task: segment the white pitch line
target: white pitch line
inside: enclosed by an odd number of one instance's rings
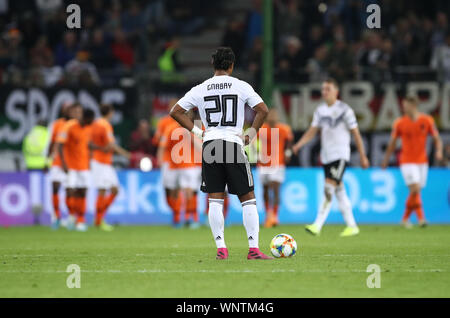
[[[151,269],[146,269],[134,271],[129,271],[115,270],[81,270],[82,273],[117,273],[121,274],[138,273],[142,274],[167,273],[221,273],[219,274],[228,273],[365,273],[367,270],[359,269],[350,270],[346,269],[324,270],[317,269],[289,270],[278,269],[272,270],[225,270],[221,271],[217,270],[173,270]],[[407,269],[405,270],[396,270],[380,271],[384,273],[400,273],[404,272],[415,273],[421,273],[448,272],[447,270],[441,269]],[[5,271],[0,271],[0,274],[5,273],[50,273],[48,274],[57,273],[68,273],[63,270],[50,271],[52,270],[45,271],[39,270],[7,270]]]

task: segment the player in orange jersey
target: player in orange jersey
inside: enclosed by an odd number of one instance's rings
[[[428,168],[428,162],[426,150],[426,142],[428,135],[431,135],[434,141],[436,151],[435,156],[437,161],[441,161],[443,157],[442,143],[432,117],[418,111],[418,97],[408,96],[403,100],[403,106],[405,115],[394,122],[390,141],[388,145],[384,159],[382,163],[382,168],[387,168],[392,152],[396,149],[397,140],[401,138],[402,144],[402,148],[399,160],[400,169],[406,184],[409,188],[409,195],[406,201],[406,208],[402,220],[402,225],[408,228],[412,226],[409,221],[409,217],[414,210],[417,214],[420,226],[426,226],[426,222],[423,210],[420,192],[426,183]]]
[[[285,178],[285,163],[290,159],[290,155],[288,149],[290,149],[294,138],[291,130],[289,126],[280,122],[276,109],[271,109],[266,119],[266,123],[261,128],[258,133],[258,143],[260,156],[257,164],[260,181],[263,185],[266,216],[265,227],[272,227],[279,224],[278,215],[278,209],[280,201],[280,187]],[[286,151],[289,156],[284,156]]]
[[[201,182],[201,172],[202,174],[201,166],[202,146],[202,142],[199,138],[192,134],[184,142],[189,143],[191,156],[189,166],[181,172],[180,181],[186,202],[186,219],[188,224],[191,229],[196,229],[200,226],[197,208],[198,197],[197,197]],[[190,118],[200,127],[202,127],[202,125],[198,111],[194,109],[188,112]]]
[[[175,123],[175,121],[172,117],[167,114],[167,115],[161,118],[158,122],[152,141],[155,146],[158,147],[157,158],[161,173],[162,184],[164,188],[166,197],[167,203],[172,210],[176,209],[176,206],[181,204],[180,199],[182,198],[178,195],[178,191],[169,188],[170,181],[169,181],[170,171],[170,149],[161,146],[162,142],[164,138],[164,132],[170,125]],[[171,99],[168,103],[168,112],[175,105],[178,100],[176,99]]]
[[[80,103],[76,102],[71,104],[68,110],[68,114],[69,120],[65,122],[61,129],[58,133],[56,137],[55,146],[55,151],[58,155],[59,161],[61,161],[59,152],[59,148],[62,147],[61,142],[61,137],[65,135],[67,127],[69,122],[76,120],[81,121],[83,114],[83,109]],[[65,201],[69,214],[69,220],[66,225],[70,225],[74,223],[75,213],[74,209],[73,204],[74,189],[70,188],[67,182],[67,172],[63,170],[62,162],[61,165],[61,169],[64,176],[64,180],[63,185],[65,188],[66,195],[65,196]]]
[[[91,136],[91,125],[94,119],[95,115],[93,111],[89,109],[84,109],[82,119],[80,120],[74,119],[68,121],[58,138],[59,148],[59,153],[63,169],[67,174],[67,187],[72,190],[71,201],[69,205],[71,210],[68,227],[68,229],[72,229],[75,222],[75,229],[78,231],[87,231],[86,221],[85,223],[86,199],[87,189],[90,183],[89,164],[90,155],[89,144]],[[73,219],[76,215],[76,220]]]
[[[60,117],[52,123],[50,130],[51,132],[51,136],[49,148],[49,157],[52,158],[52,164],[49,172],[49,176],[52,186],[52,200],[54,211],[54,218],[52,222],[52,229],[58,229],[60,225],[61,221],[61,213],[59,205],[59,195],[58,195],[61,185],[64,185],[66,180],[66,175],[63,170],[61,166],[61,162],[58,153],[56,145],[57,145],[56,141],[57,137],[62,130],[65,124],[70,118],[70,109],[71,103],[64,103],[61,108]]]
[[[182,191],[185,200],[186,222],[191,228],[198,228],[197,200],[196,193],[200,187],[201,179],[201,141],[190,133],[185,130],[176,122],[169,125],[164,131],[158,151],[163,152],[167,151],[170,155],[169,167],[167,174],[166,186],[170,189],[170,205],[174,213],[173,224],[176,228],[181,227],[181,206],[182,202],[178,199],[178,190]],[[192,216],[192,223],[190,219]]]
[[[90,147],[93,152],[93,157],[91,161],[91,169],[94,183],[98,189],[97,196],[96,208],[95,225],[100,229],[106,231],[112,231],[113,227],[105,222],[104,218],[109,207],[113,202],[119,191],[119,181],[116,173],[112,165],[112,159],[113,153],[117,153],[127,158],[130,158],[130,153],[118,145],[115,140],[112,126],[110,122],[114,114],[113,106],[108,104],[104,104],[100,106],[101,118],[95,120],[92,127]]]

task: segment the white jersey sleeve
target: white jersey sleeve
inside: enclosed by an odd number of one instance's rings
[[[195,88],[197,87],[193,87],[192,89],[185,94],[185,96],[180,99],[177,103],[179,105],[184,109],[188,111],[193,108],[198,107],[198,103],[196,99]]]
[[[348,129],[350,130],[355,128],[358,127],[357,120],[354,112],[352,108],[348,107],[346,111],[344,116],[344,120]]]
[[[311,124],[312,127],[319,127],[319,121],[320,117],[318,111],[318,109],[316,109],[313,115],[313,118]]]
[[[243,92],[243,98],[246,104],[247,104],[252,108],[253,108],[257,105],[263,102],[262,98],[256,93],[252,86],[247,83],[241,80]]]

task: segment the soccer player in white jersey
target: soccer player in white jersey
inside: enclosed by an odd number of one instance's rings
[[[357,235],[359,231],[353,215],[351,203],[348,197],[342,180],[345,169],[350,157],[350,132],[354,137],[360,156],[360,163],[363,169],[369,167],[369,161],[366,155],[363,142],[358,127],[356,118],[354,112],[351,107],[338,99],[339,89],[337,82],[330,78],[323,82],[321,91],[324,102],[319,105],[314,113],[312,123],[310,127],[301,138],[293,147],[293,152],[296,153],[306,144],[312,140],[319,130],[321,131],[321,148],[320,157],[325,173],[324,198],[314,223],[305,227],[306,231],[314,235],[319,235],[329,213],[331,206],[333,195],[336,195],[341,213],[342,213],[347,226],[341,234],[342,237]]]
[[[214,76],[194,87],[172,108],[170,114],[179,124],[199,137],[203,139],[202,162],[202,181],[201,190],[209,194],[209,211],[208,216],[211,229],[217,248],[217,259],[228,259],[228,252],[224,238],[224,228],[223,205],[226,185],[229,193],[237,195],[242,205],[243,211],[243,223],[246,230],[249,247],[247,259],[273,259],[259,251],[259,219],[254,191],[253,176],[243,146],[249,144],[255,137],[257,132],[262,125],[268,113],[268,108],[261,98],[248,83],[230,76],[234,68],[235,56],[232,50],[226,47],[219,47],[212,56],[212,62],[214,69]],[[256,113],[251,129],[243,134],[244,114],[245,103],[249,105]],[[186,114],[187,110],[197,107],[206,131],[199,129]]]

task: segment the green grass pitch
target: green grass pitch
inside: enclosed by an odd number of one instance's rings
[[[269,243],[272,237],[279,233],[290,233],[297,241],[299,248],[298,253],[291,258],[268,261],[246,260],[247,243],[244,227],[237,225],[225,228],[225,236],[231,257],[225,261],[215,261],[215,246],[209,228],[205,227],[198,230],[174,229],[167,226],[126,226],[116,228],[114,232],[107,233],[91,228],[85,233],[70,232],[65,229],[54,231],[46,227],[0,228],[0,297],[266,297],[270,298],[289,297],[450,297],[450,226],[432,226],[407,230],[397,226],[361,226],[361,233],[358,237],[342,238],[338,236],[343,226],[325,225],[321,237],[312,237],[305,232],[303,226],[285,225],[272,229],[260,229],[260,244],[263,251],[269,253]],[[71,264],[78,264],[81,269],[81,289],[69,289],[66,285],[68,274],[65,269]],[[368,288],[366,282],[369,275],[366,271],[368,264],[378,264],[381,269],[381,288]]]

